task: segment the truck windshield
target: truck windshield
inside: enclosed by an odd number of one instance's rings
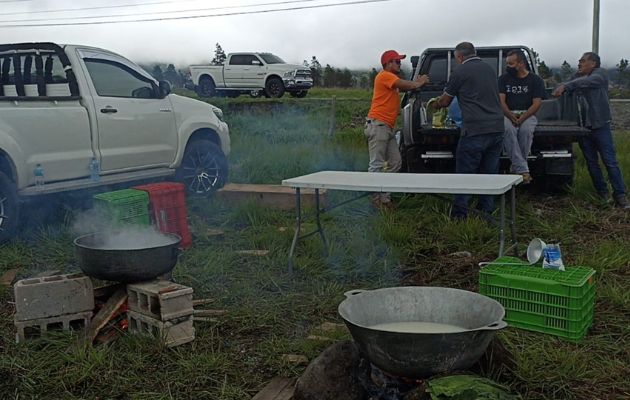
[[[286,62],[279,57],[273,54],[269,53],[261,53],[260,55],[267,64],[285,64]]]

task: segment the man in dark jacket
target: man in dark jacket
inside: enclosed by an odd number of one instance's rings
[[[608,200],[609,194],[609,188],[604,178],[599,162],[600,156],[607,171],[609,180],[613,190],[613,198],[617,206],[624,209],[630,209],[630,204],[627,199],[625,186],[622,174],[616,159],[615,149],[610,125],[611,117],[608,94],[609,79],[606,70],[602,68],[600,58],[595,52],[585,52],[578,62],[578,71],[576,77],[569,81],[559,85],[553,92],[554,96],[559,97],[566,91],[575,91],[583,99],[586,106],[586,112],[584,112],[584,126],[590,129],[590,134],[580,139],[579,144],[585,158],[588,170],[597,193],[603,199]]]
[[[500,157],[503,147],[504,117],[500,102],[496,74],[493,69],[479,58],[473,45],[468,42],[462,42],[455,47],[454,56],[459,65],[453,72],[445,88],[444,93],[435,104],[439,107],[448,107],[456,96],[461,109],[463,122],[456,152],[456,172],[464,174],[495,174],[499,172]],[[456,219],[462,219],[467,216],[469,195],[455,195],[451,216]],[[476,208],[487,216],[494,210],[494,196],[480,196]]]

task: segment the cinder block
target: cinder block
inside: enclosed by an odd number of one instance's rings
[[[53,331],[84,331],[89,325],[92,315],[92,311],[83,312],[46,318],[42,318],[25,321],[14,320],[17,329],[16,338],[16,342],[20,343],[26,340],[35,339],[42,337],[48,332]]]
[[[167,321],[194,313],[192,300],[193,294],[193,289],[189,287],[165,280],[155,280],[153,281],[127,285],[128,299],[129,310],[143,314],[161,321]]]
[[[94,310],[94,301],[93,286],[90,278],[82,274],[66,274],[43,277],[23,279],[17,282],[14,287],[16,314],[16,320],[25,321],[90,311]]]
[[[193,315],[184,316],[165,322],[160,321],[143,314],[132,311],[128,311],[129,332],[133,334],[146,335],[150,335],[157,338],[161,338],[168,347],[172,347],[192,341],[195,337],[195,331],[193,325]]]
[[[262,206],[285,210],[291,210],[295,209],[296,203],[295,189],[276,185],[248,184],[227,184],[215,194],[220,198],[230,203],[245,202],[253,202]],[[300,189],[301,195],[301,206],[304,208],[315,208],[315,189]],[[327,191],[324,189],[320,189],[319,193],[321,209],[325,206],[327,198]]]

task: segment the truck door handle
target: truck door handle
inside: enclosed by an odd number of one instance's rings
[[[100,109],[100,112],[105,114],[112,113],[117,113],[118,110],[110,106],[108,106],[105,108]]]

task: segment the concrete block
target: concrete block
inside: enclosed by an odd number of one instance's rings
[[[156,319],[143,314],[132,311],[128,311],[129,332],[132,334],[147,335],[162,339],[168,347],[172,347],[192,341],[195,337],[195,331],[193,325],[193,314],[184,316],[165,322]]]
[[[46,318],[41,318],[24,321],[15,320],[14,322],[17,329],[16,338],[16,342],[20,343],[28,340],[40,338],[50,331],[83,331],[89,326],[92,315],[91,311],[83,312]]]
[[[94,310],[94,299],[93,286],[90,278],[82,274],[66,274],[34,278],[22,279],[14,284],[14,292],[16,312],[16,319],[20,321],[27,321],[40,318],[45,318]]]
[[[227,184],[215,194],[220,198],[230,203],[250,201],[266,207],[287,210],[294,210],[296,205],[296,200],[295,191],[293,188],[276,185],[236,184]],[[314,208],[315,204],[315,189],[301,189],[301,204],[302,208]],[[327,193],[325,189],[320,189],[320,207],[324,208],[327,198]]]
[[[128,306],[131,311],[143,314],[161,321],[167,321],[184,316],[193,314],[193,289],[167,280],[155,280],[153,281],[127,285],[128,301]]]

